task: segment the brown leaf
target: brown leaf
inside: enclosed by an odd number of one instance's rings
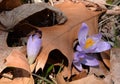
[[[103,61],[108,68],[110,68],[110,50],[106,50],[108,51],[101,52],[101,56],[103,60]]]
[[[12,80],[5,78],[1,78],[0,80],[0,84],[34,84],[34,81],[32,76],[30,77],[28,77],[16,78]]]
[[[59,73],[56,78],[58,84],[97,84],[95,83],[100,84],[105,84],[107,83],[103,80],[98,78],[93,75],[90,75],[84,78],[70,82],[65,82],[65,81],[60,73]]]
[[[12,48],[9,48],[7,45],[6,40],[8,33],[6,32],[0,31],[0,42],[1,40],[0,45],[0,72],[1,72],[6,68],[5,61],[6,57],[9,55],[12,50]]]
[[[118,48],[112,48],[110,54],[110,59],[111,57],[110,62],[111,65],[110,70],[112,79],[115,84],[119,84],[120,82],[119,78],[120,80],[120,72],[119,74],[120,68],[120,49]]]
[[[108,9],[106,12],[106,14],[113,14],[111,15],[115,14],[113,15],[119,15],[120,13],[120,7],[119,6],[115,6],[111,9]]]
[[[66,84],[65,80],[63,78],[62,74],[58,73],[60,74],[57,74],[56,78],[57,84]]]
[[[96,11],[101,11],[102,9],[99,5],[92,2],[86,1],[83,2],[89,10]]]
[[[106,0],[85,0],[88,1],[96,3],[106,4]]]
[[[109,74],[109,70],[104,66],[103,62],[99,61],[99,66],[97,67],[90,67],[89,74],[94,74],[99,77],[101,77],[102,75],[103,78],[106,77],[107,74]]]
[[[5,63],[7,67],[13,67],[11,71],[9,72],[12,72],[13,78],[13,80],[3,77],[0,79],[0,84],[7,84],[5,83],[14,84],[34,84],[34,82],[33,78],[31,74],[30,67],[26,58],[25,54],[22,54],[24,53],[19,50],[21,49],[13,49],[9,56],[6,58],[6,63]],[[2,73],[4,73],[3,71]]]
[[[24,4],[18,7],[17,7],[10,11],[7,11],[0,13],[0,23],[6,27],[6,31],[8,29],[14,28],[13,27],[19,23],[21,21],[22,21],[30,16],[40,12],[45,9],[48,9],[54,12],[55,12],[55,17],[58,23],[59,24],[60,24],[64,23],[67,19],[65,15],[58,9],[54,7],[49,5],[46,3],[36,3],[38,4],[32,3],[34,4]]]
[[[84,78],[79,80],[73,81],[67,84],[97,84],[95,83],[100,84],[106,84],[105,81],[97,78],[93,75],[89,75],[91,76],[88,76]]]
[[[34,63],[31,65],[30,64],[30,68],[31,72],[33,72],[35,68],[36,64],[36,62]]]
[[[69,68],[68,67],[64,67],[60,74],[64,77],[68,77],[68,80],[71,76],[71,74],[67,74],[71,72]]]
[[[8,33],[6,32],[0,31],[0,42],[1,40],[0,45],[0,59],[1,57],[0,62],[0,74],[1,72],[0,76],[3,76],[0,79],[0,84],[34,84],[34,81],[31,75],[30,67],[27,61],[25,54],[25,49],[27,48],[21,47],[11,48],[7,46],[6,40]],[[4,72],[6,69],[10,72],[8,73],[12,72],[11,75],[8,74]],[[12,70],[6,67],[13,67]],[[12,77],[13,77],[13,80],[9,79]]]
[[[81,3],[79,3],[75,4],[69,1],[67,1],[63,3],[56,6],[57,7],[64,12],[67,17],[68,17],[68,21],[63,25],[58,25],[60,26],[56,25],[51,27],[41,28],[39,29],[42,31],[43,35],[42,40],[43,42],[42,47],[43,45],[41,52],[38,57],[37,59],[37,63],[35,71],[37,72],[41,67],[43,69],[45,65],[48,58],[49,54],[52,50],[57,49],[59,50],[68,58],[69,62],[69,68],[70,68],[73,58],[73,43],[77,37],[78,32],[81,24],[82,22],[86,22],[90,28],[89,35],[90,35],[94,34],[98,32],[98,21],[97,23],[98,17],[101,12],[94,12],[90,11]]]
[[[107,8],[106,8],[105,4],[106,5],[106,3],[105,0],[86,0],[82,2],[91,10],[93,10],[93,11],[101,11],[101,10],[106,10]],[[92,8],[92,9],[91,9]],[[93,9],[94,9],[94,10]]]
[[[21,68],[29,72],[30,74],[31,70],[30,72],[30,67],[28,63],[28,60],[26,59],[26,55],[20,52],[20,50],[14,49],[13,49],[9,56],[6,58],[6,63],[5,63],[8,67],[12,67]]]
[[[81,79],[87,76],[87,72],[86,71],[82,71],[78,74],[76,74],[73,78],[72,76],[72,81],[76,80]]]
[[[22,4],[21,1],[22,0],[2,0],[0,3],[0,11],[4,11],[7,10],[7,11],[19,6]],[[13,3],[14,1],[14,5]]]
[[[120,10],[108,10],[107,9],[106,14],[116,15],[119,15],[120,14]]]
[[[99,62],[99,66],[95,66],[91,67],[93,66],[89,67],[89,74],[95,74],[97,76],[102,78],[106,77],[106,76],[109,72],[109,71],[104,64],[102,60],[104,59],[101,59],[100,55],[98,54],[94,54],[93,57],[97,59]],[[102,76],[103,77],[101,77],[101,76]]]

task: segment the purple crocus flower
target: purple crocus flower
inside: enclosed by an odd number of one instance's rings
[[[104,41],[100,38],[102,38],[102,35],[100,34],[96,34],[92,36],[88,36],[88,33],[89,29],[86,23],[82,23],[82,27],[81,27],[79,32],[78,35],[78,43],[79,43],[76,48],[76,50],[74,54],[73,64],[80,72],[82,69],[82,64],[89,66],[98,66],[99,64],[98,60],[95,58],[91,56],[88,56],[90,52],[91,53],[97,53],[110,49],[111,47],[109,43]]]
[[[27,52],[28,60],[29,64],[32,64],[35,60],[40,51],[42,43],[41,36],[42,36],[41,31],[36,31],[35,34],[30,35],[27,42]]]

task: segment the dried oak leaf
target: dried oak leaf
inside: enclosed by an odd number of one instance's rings
[[[120,83],[120,79],[119,81],[120,78],[120,74],[119,72],[120,70],[120,65],[119,67],[120,63],[120,55],[119,51],[120,53],[120,48],[112,48],[110,52],[110,65],[111,63],[110,69],[112,81],[116,84],[119,84]]]
[[[0,74],[7,66],[5,64],[5,60],[7,56],[11,53],[12,49],[13,48],[9,48],[7,45],[6,40],[8,33],[6,32],[0,31],[0,42],[1,40],[0,45]],[[1,27],[0,26],[0,28],[1,28]]]
[[[34,84],[34,81],[31,75],[30,67],[27,61],[26,57],[24,53],[24,49],[26,48],[22,47],[18,47],[14,48],[14,47],[12,48],[7,46],[6,40],[8,33],[6,32],[0,31],[0,42],[1,40],[0,45],[0,74],[1,72],[0,76],[3,76],[3,77],[0,78],[0,84],[9,84],[7,83],[12,84]],[[11,72],[12,72],[13,78],[13,80],[10,79],[6,77],[5,77],[1,74],[4,74],[4,70],[7,69]],[[8,69],[8,67],[12,67],[13,68],[12,70]]]
[[[99,7],[99,8],[107,10],[105,9],[107,9],[105,5],[107,5],[106,0],[85,0],[86,3],[86,1],[91,3],[91,2],[96,4],[93,5],[97,4]]]
[[[106,82],[105,81],[100,79],[93,75],[90,75],[84,78],[70,82],[65,82],[65,81],[60,73],[59,73],[56,78],[58,84],[97,84],[95,83],[100,84],[106,84]]]
[[[45,65],[48,58],[49,53],[53,50],[56,49],[60,50],[68,59],[69,61],[69,67],[70,69],[73,58],[73,44],[74,42],[77,38],[79,29],[82,22],[86,22],[89,26],[90,28],[89,35],[90,35],[94,34],[98,32],[98,17],[101,12],[93,12],[89,10],[81,3],[79,3],[75,4],[69,1],[66,1],[61,4],[56,5],[57,9],[58,8],[64,12],[68,19],[68,21],[63,25],[56,25],[51,27],[39,28],[42,32],[43,34],[42,40],[43,44],[42,45],[42,49],[37,59],[37,64],[35,69],[36,73],[40,68],[43,69]]]
[[[31,72],[30,69],[28,62],[28,61],[25,54],[20,51],[20,49],[13,49],[12,51],[6,59],[6,63],[5,64],[9,67],[14,67],[23,69],[29,72],[30,73]]]
[[[119,15],[120,13],[120,7],[118,6],[113,7],[111,10],[107,10],[106,13],[107,14],[115,15]]]
[[[108,50],[100,53],[103,60],[103,61],[108,68],[110,68],[110,50]]]
[[[0,79],[0,84],[8,84],[6,83],[13,84],[34,84],[34,80],[31,74],[30,67],[26,58],[25,54],[20,51],[20,49],[13,49],[9,56],[6,58],[6,63],[4,63],[8,66],[6,67],[13,67],[12,71],[11,71],[13,76],[13,80],[8,79],[3,77],[3,78]]]
[[[22,51],[21,53],[21,48],[19,49],[20,48],[15,48],[15,50],[14,48],[6,59],[5,65],[8,67],[9,67],[13,68],[8,71],[12,73],[10,74],[14,76],[13,77],[12,79],[14,80],[12,80],[9,78],[3,76],[0,80],[0,84],[8,84],[6,83],[13,84],[34,84],[34,80],[31,74],[30,66],[29,65],[25,55]],[[4,73],[4,72],[5,71],[1,72]]]
[[[89,75],[91,76],[88,76],[84,78],[79,80],[73,81],[67,84],[97,84],[95,83],[100,84],[106,84],[106,82],[105,81],[98,78],[93,75]]]
[[[58,24],[60,24],[64,23],[67,19],[65,15],[58,9],[52,6],[47,4],[48,3],[35,3],[37,4],[33,3],[31,4],[24,4],[15,8],[10,11],[4,11],[0,13],[0,22],[5,28],[7,30],[11,29],[21,21],[29,17],[30,16],[36,14],[34,13],[38,13],[43,10],[48,9],[54,12],[55,12],[55,17],[57,21]]]
[[[21,0],[1,0],[3,1],[0,0],[0,12],[3,11],[7,11],[19,6],[23,4],[22,3]],[[14,5],[13,3],[14,1]]]

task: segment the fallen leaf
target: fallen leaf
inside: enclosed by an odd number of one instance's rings
[[[94,74],[99,77],[102,76],[103,78],[106,77],[107,74],[109,74],[109,70],[105,67],[102,61],[99,61],[99,66],[97,67],[90,67],[89,74]]]
[[[101,59],[100,54],[96,53],[97,54],[93,54],[92,57],[96,58],[98,60],[99,64],[98,66],[90,66],[88,70],[89,75],[94,74],[98,77],[102,78],[106,77],[107,73],[108,75],[109,73],[108,67],[107,69],[103,62],[103,59],[105,59],[105,58]]]
[[[111,68],[110,66],[111,77],[113,81],[115,84],[119,84],[120,82],[119,78],[120,80],[120,75],[119,70],[120,72],[120,49],[118,48],[112,48],[110,52],[110,60]]]
[[[87,2],[88,3],[89,1],[90,5],[92,3],[93,4],[94,2],[94,6],[96,3],[101,9],[105,9],[106,10],[107,9],[105,5],[107,4],[106,1],[107,0],[85,0],[85,4]]]
[[[60,73],[59,73],[56,78],[58,84],[97,84],[95,83],[100,84],[106,84],[106,82],[104,80],[100,79],[93,75],[90,75],[84,78],[80,79],[70,82],[65,82],[65,81]]]
[[[6,58],[6,63],[5,63],[8,67],[12,67],[21,68],[29,72],[30,74],[31,70],[30,72],[30,67],[27,59],[25,54],[21,53],[20,50],[16,49],[13,49],[9,56]]]
[[[107,83],[103,80],[98,78],[93,75],[90,75],[86,77],[79,80],[73,81],[67,84],[97,84],[95,83],[100,84],[105,84]]]
[[[34,80],[32,76],[28,77],[16,78],[12,80],[5,78],[1,78],[0,80],[0,84],[34,84]],[[18,71],[18,73],[19,73],[19,72]]]
[[[3,1],[1,0],[0,0],[1,3]]]
[[[31,65],[30,64],[30,68],[31,72],[33,72],[36,66],[36,62],[34,63]]]
[[[88,1],[96,3],[106,4],[106,0],[85,0]]]
[[[49,54],[52,50],[57,49],[61,52],[68,58],[69,62],[69,68],[70,68],[72,63],[73,57],[73,44],[76,39],[77,39],[78,33],[79,30],[82,22],[86,22],[90,28],[89,35],[92,35],[98,32],[98,18],[102,11],[100,12],[93,12],[89,10],[81,3],[79,3],[75,4],[70,1],[65,1],[64,3],[56,5],[57,9],[58,8],[64,12],[68,19],[68,21],[63,25],[56,25],[51,27],[39,28],[42,32],[43,36],[42,37],[43,44],[42,45],[42,49],[37,59],[37,64],[35,69],[36,73],[40,68],[43,69],[45,65],[48,58]]]
[[[89,10],[96,11],[100,11],[104,9],[102,8],[97,4],[92,2],[87,1],[83,1],[83,2]]]
[[[5,83],[14,84],[34,84],[34,80],[31,73],[30,66],[28,63],[28,59],[27,61],[25,54],[22,54],[24,53],[19,50],[21,49],[13,49],[11,53],[10,54],[6,59],[5,65],[8,67],[12,67],[11,73],[12,71],[13,78],[12,79],[14,80],[12,80],[8,78],[2,77],[0,80],[0,84],[7,84]],[[4,73],[4,72],[5,71],[1,72]]]
[[[110,74],[106,75],[106,77],[104,79],[104,80],[106,83],[107,84],[113,84],[113,82],[111,78],[111,75]]]
[[[110,50],[108,50],[100,53],[103,60],[103,61],[108,68],[110,68]]]
[[[79,74],[74,74],[76,75],[71,78],[72,80],[70,81],[73,81],[84,78],[85,77],[87,77],[87,72],[86,71],[83,71],[79,72]]]
[[[106,13],[107,14],[115,15],[119,15],[120,13],[120,6],[117,6],[117,5],[113,7],[112,8],[107,10]]]
[[[76,73],[71,72],[73,73],[71,74],[70,75],[71,71],[68,67],[64,67],[62,71],[61,72],[62,77],[64,77],[68,79],[70,78],[72,74],[75,75],[73,74],[78,74],[80,72]]]
[[[8,68],[9,67],[13,67],[12,73],[13,77],[13,80],[9,79],[10,78],[6,78],[4,77],[0,78],[0,84],[9,84],[7,83],[12,84],[19,84],[17,83],[22,84],[34,84],[34,81],[31,75],[30,67],[27,61],[25,53],[24,47],[15,47],[17,48],[13,47],[8,47],[6,41],[6,40],[8,33],[3,31],[0,31],[0,42],[1,40],[0,45],[0,59],[1,57],[0,62],[0,73],[3,74],[4,74],[4,70]]]
[[[99,5],[103,5],[107,4],[106,1],[107,0],[85,0],[87,1],[98,4]]]
[[[6,40],[8,33],[6,32],[0,31],[0,42],[1,40],[0,45],[0,72],[2,72],[7,66],[5,64],[5,60],[7,56],[11,53],[12,49],[13,48],[9,48],[7,45]]]
[[[66,84],[65,80],[63,78],[62,74],[58,73],[60,74],[57,74],[56,78],[57,84]]]
[[[120,13],[120,9],[118,10],[108,10],[107,9],[106,14],[116,15],[119,15]]]
[[[33,3],[31,4],[24,4],[13,9],[14,10],[8,11],[4,11],[0,13],[0,23],[4,26],[6,30],[11,29],[21,21],[22,21],[30,16],[35,14],[45,9],[48,9],[54,12],[55,12],[55,17],[58,23],[59,24],[60,24],[64,23],[67,19],[65,15],[58,9],[52,6],[47,4],[48,3],[35,3],[37,4]]]
[[[19,6],[22,4],[21,1],[22,0],[2,0],[0,3],[0,11],[5,11],[6,10],[7,11]],[[14,1],[14,5],[13,3]]]

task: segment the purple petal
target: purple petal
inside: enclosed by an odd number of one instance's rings
[[[87,54],[83,60],[82,59],[82,64],[89,66],[98,66],[99,64],[98,60],[95,58],[91,56],[87,56]]]
[[[80,72],[82,69],[82,67],[80,58],[83,58],[84,60],[85,54],[84,53],[76,52],[74,54],[73,64]]]
[[[73,62],[73,64],[76,68],[77,69],[80,71],[82,71],[82,66],[80,62]]]
[[[92,38],[92,39],[96,42],[100,41],[102,37],[102,34],[98,33],[100,34],[96,34],[90,37]]]
[[[30,64],[32,64],[37,56],[40,50],[42,42],[40,38],[38,37],[40,36],[34,35],[35,36],[31,35],[28,39],[27,46],[27,53],[28,59]]]
[[[74,54],[74,58],[73,62],[75,60],[80,61],[80,58],[84,58],[85,57],[85,53],[75,52]]]
[[[97,43],[96,48],[94,51],[95,52],[102,52],[110,49],[111,47],[111,46],[108,42],[102,41],[101,41]]]
[[[80,64],[73,64],[76,68],[77,69],[80,71],[82,71],[82,65]]]
[[[78,39],[80,46],[84,45],[86,40],[86,38],[88,34],[88,27],[86,23],[82,23],[82,25],[79,31],[78,35]]]
[[[83,50],[80,45],[77,45],[76,50],[80,52],[83,51]]]
[[[74,55],[73,63],[74,62],[79,62],[80,61],[79,56],[79,52],[75,52]]]
[[[96,34],[93,36],[87,37],[93,39],[94,43],[95,42],[92,46],[87,49],[84,49],[85,53],[94,53],[99,41],[101,40],[102,35],[100,34]]]
[[[86,49],[84,49],[82,50],[86,53],[94,53],[94,52],[96,48],[96,43],[94,44],[90,47]]]

